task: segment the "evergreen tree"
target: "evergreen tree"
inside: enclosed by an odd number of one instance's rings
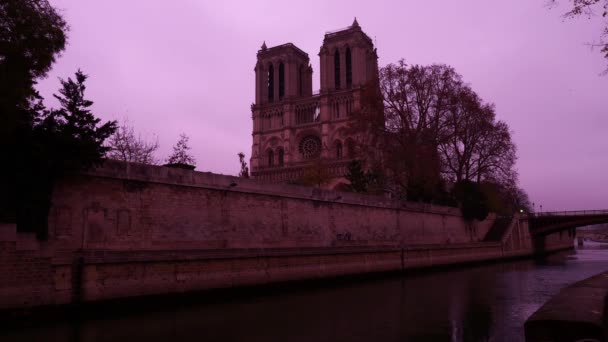
[[[44,111],[40,96],[34,87],[36,81],[47,74],[59,53],[65,49],[67,24],[47,0],[2,0],[0,4],[0,153],[3,165],[0,169],[0,221],[15,222],[19,203],[17,198],[22,196],[22,186],[27,186],[29,180],[27,176],[30,158],[34,153],[31,149],[40,144],[33,141],[33,127],[39,120]]]
[[[47,220],[50,207],[54,183],[62,177],[88,169],[100,163],[108,148],[104,146],[104,141],[116,130],[116,121],[111,121],[100,125],[101,120],[93,115],[90,109],[93,102],[84,98],[86,75],[79,70],[75,73],[75,79],[61,80],[62,87],[59,91],[59,95],[53,95],[59,100],[61,108],[48,111],[41,108],[40,121],[35,124],[31,133],[31,137],[27,139],[29,143],[21,158],[19,165],[23,167],[20,171],[19,184],[19,191],[17,195],[17,222],[19,231],[36,231],[39,238],[44,239],[47,235]]]
[[[361,193],[367,193],[368,189],[369,182],[368,175],[363,171],[361,161],[357,160],[353,160],[347,165],[347,170],[346,179],[350,182],[349,189],[354,192]]]
[[[191,148],[188,144],[189,138],[185,133],[180,134],[180,138],[176,144],[173,148],[173,152],[167,159],[167,164],[180,165],[178,164],[185,165],[195,166],[196,164],[195,158],[191,155],[189,151]]]

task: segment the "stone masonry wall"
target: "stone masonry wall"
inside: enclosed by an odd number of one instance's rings
[[[140,249],[172,250],[179,249],[314,247],[376,245],[376,246],[457,243],[481,241],[494,220],[492,215],[486,221],[467,224],[455,208],[395,202],[381,197],[366,196],[285,185],[264,185],[245,179],[170,168],[108,162],[103,167],[87,175],[65,181],[56,186],[50,218],[50,234],[58,247],[119,250]]]
[[[463,221],[457,209],[391,201],[384,198],[290,186],[260,184],[246,179],[168,168],[108,162],[103,167],[84,175],[65,180],[56,186],[49,221],[49,241],[37,241],[33,234],[16,233],[14,225],[0,225],[0,311],[128,297],[196,291],[208,289],[365,273],[393,271],[529,255],[534,250],[526,218],[514,219],[500,242],[481,242],[495,218],[469,224]],[[555,233],[545,238],[543,245],[547,251],[573,247],[572,237],[565,233]]]

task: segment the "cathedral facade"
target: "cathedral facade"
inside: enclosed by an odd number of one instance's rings
[[[348,128],[353,120],[352,114],[360,110],[362,90],[367,83],[378,76],[377,54],[372,41],[363,31],[355,19],[350,27],[340,30],[326,33],[319,53],[320,61],[320,90],[314,94],[312,87],[312,70],[308,54],[291,43],[268,48],[264,43],[258,52],[255,70],[255,102],[252,106],[253,140],[250,164],[252,178],[268,182],[288,182],[300,180],[310,168],[320,165],[330,181],[326,186],[332,188],[344,182],[348,163],[353,159],[354,137]]]

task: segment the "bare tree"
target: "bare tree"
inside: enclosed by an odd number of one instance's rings
[[[516,150],[507,124],[496,120],[494,105],[484,103],[474,91],[462,81],[462,77],[452,68],[446,65],[408,66],[403,60],[396,64],[390,64],[380,70],[377,87],[367,87],[362,94],[362,108],[352,126],[354,131],[365,137],[359,139],[358,157],[365,160],[369,169],[371,163],[377,169],[384,170],[386,183],[390,190],[400,197],[405,197],[410,200],[433,201],[448,201],[445,186],[446,181],[490,182],[509,185],[516,184],[517,177],[514,167]]]
[[[191,148],[188,144],[189,138],[185,133],[180,134],[180,138],[176,144],[173,148],[173,152],[167,159],[167,164],[179,164],[195,166],[196,164],[195,158],[191,155],[189,151]]]
[[[507,124],[501,121],[495,121],[495,110],[493,105],[482,103],[481,99],[466,85],[453,94],[454,98],[446,115],[438,146],[442,161],[442,172],[450,181],[459,182],[465,180],[479,182],[486,180],[502,183],[512,182],[514,173],[513,169],[516,158],[516,149],[511,139],[511,135]]]
[[[146,141],[138,134],[136,134],[133,127],[127,119],[124,119],[122,123],[115,132],[108,140],[108,146],[110,149],[106,155],[107,158],[129,162],[157,165],[159,160],[155,157],[155,152],[159,149],[158,137],[151,141]]]
[[[592,47],[599,48],[604,57],[608,60],[608,0],[569,0],[571,7],[564,15],[565,18],[570,19],[582,16],[584,16],[588,18],[599,17],[603,18],[604,22],[604,27],[600,35],[600,40],[590,44]],[[559,2],[556,0],[549,0],[550,5],[554,6]],[[604,74],[608,74],[608,67],[604,72]]]
[[[415,200],[419,199],[428,200],[440,186],[440,162],[437,147],[441,133],[444,129],[446,113],[453,98],[451,94],[462,86],[461,76],[456,73],[453,68],[445,65],[409,66],[402,60],[395,64],[390,64],[380,70],[377,92],[372,85],[363,93],[363,108],[353,127],[364,135],[377,137],[377,142],[364,141],[361,145],[362,159],[377,164],[381,164],[389,177],[390,186],[401,197],[407,192],[407,198]]]

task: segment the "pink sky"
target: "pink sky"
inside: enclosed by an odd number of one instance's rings
[[[380,66],[403,59],[410,64],[444,63],[453,66],[484,100],[495,103],[499,119],[506,121],[514,132],[514,139],[518,147],[520,182],[538,208],[541,203],[544,210],[608,209],[608,76],[599,76],[608,62],[584,44],[598,38],[601,31],[601,20],[562,21],[561,14],[566,7],[548,10],[545,0],[488,1],[484,0],[336,1],[233,1],[190,0],[168,1],[144,0],[51,0],[70,24],[69,44],[47,79],[40,82],[39,89],[50,105],[57,106],[51,96],[59,87],[58,77],[69,77],[79,68],[89,75],[88,97],[95,102],[94,113],[105,120],[127,118],[143,136],[157,135],[161,146],[159,154],[164,159],[182,131],[189,135],[198,170],[235,175],[239,168],[237,153],[243,151],[249,156],[251,149],[251,104],[254,99],[254,68],[257,52],[264,39],[269,47],[291,41],[310,55],[314,71],[314,88],[318,89],[319,60],[317,55],[325,32],[350,25],[355,16],[365,32],[376,41]]]

